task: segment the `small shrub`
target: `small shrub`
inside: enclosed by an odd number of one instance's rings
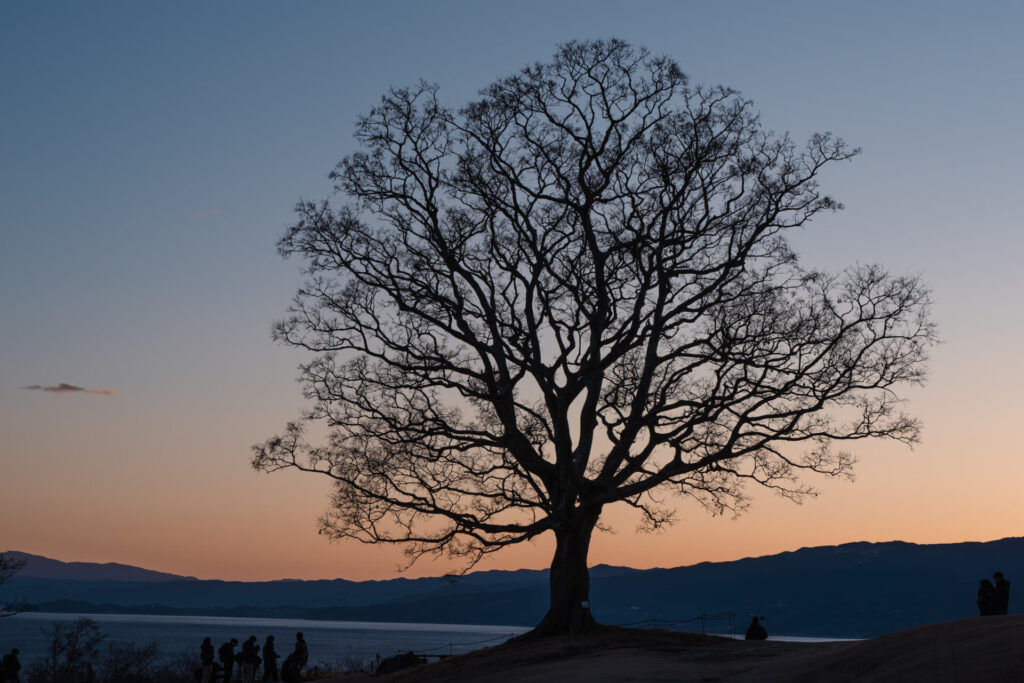
[[[46,640],[46,654],[32,661],[26,672],[26,680],[30,683],[82,683],[96,679],[93,663],[97,661],[101,644],[106,636],[102,633],[98,624],[93,619],[81,618],[73,621],[59,622],[41,630]]]

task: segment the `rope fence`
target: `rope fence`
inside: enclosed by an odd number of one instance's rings
[[[430,649],[425,650],[411,651],[418,656],[437,656],[447,649],[447,655],[453,655],[456,647],[460,648],[471,645],[481,645],[487,643],[492,643],[498,641],[505,641],[519,634],[517,633],[508,633],[491,638],[480,640],[457,643],[451,643]],[[400,650],[396,653],[404,652]]]
[[[731,611],[715,614],[705,614],[683,619],[673,619],[651,618],[632,622],[613,624],[609,625],[624,627],[645,627],[649,629],[662,628],[668,628],[672,626],[700,622],[701,626],[701,633],[706,635],[708,622],[719,622],[726,621],[729,637],[735,637],[735,613]]]

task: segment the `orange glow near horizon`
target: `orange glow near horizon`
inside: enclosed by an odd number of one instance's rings
[[[333,543],[316,534],[316,519],[327,503],[325,483],[295,472],[264,476],[246,470],[240,459],[207,460],[208,482],[199,487],[188,472],[159,467],[160,458],[149,458],[150,475],[132,477],[138,484],[126,490],[96,466],[91,447],[64,459],[59,480],[25,460],[19,477],[26,485],[4,497],[2,537],[7,547],[67,561],[117,562],[207,579],[250,580],[342,578],[360,580],[441,575],[459,566],[443,559],[423,558],[403,574],[397,570],[405,559],[398,548],[369,546],[353,542]],[[751,509],[739,518],[710,516],[694,502],[679,500],[677,525],[660,533],[637,533],[634,511],[622,505],[610,507],[602,519],[614,532],[595,534],[590,557],[592,565],[602,563],[642,568],[675,566],[770,554],[810,546],[860,541],[904,541],[922,543],[982,541],[1022,534],[1018,482],[1024,479],[1024,462],[1013,455],[1013,444],[993,431],[977,434],[963,428],[968,422],[997,424],[1010,415],[966,411],[959,422],[927,415],[942,405],[919,396],[918,404],[929,426],[923,443],[913,450],[897,444],[859,444],[856,483],[816,478],[821,494],[799,506],[765,492],[757,493]],[[533,542],[507,549],[485,559],[476,569],[544,568],[549,564],[553,540],[544,535]],[[963,453],[987,452],[989,467],[965,471]],[[233,479],[233,485],[222,489],[215,484],[218,476]],[[41,490],[62,506],[42,505]],[[119,467],[131,468],[132,458],[126,458]],[[32,462],[44,461],[41,447]]]

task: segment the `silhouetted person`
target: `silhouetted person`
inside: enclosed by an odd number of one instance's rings
[[[982,579],[979,585],[977,601],[980,616],[988,616],[996,614],[996,595],[995,588],[991,582],[987,579]]]
[[[300,670],[306,665],[309,656],[308,647],[306,643],[302,632],[296,632],[296,641],[293,653],[296,664]]]
[[[994,614],[1004,615],[1008,613],[1010,583],[1006,580],[1001,572],[995,572],[993,576],[995,580],[995,600],[994,602],[995,610]]]
[[[748,628],[745,635],[745,640],[766,640],[768,636],[767,632],[763,625],[760,624],[759,617],[754,616],[751,623]]]
[[[279,656],[276,652],[274,644],[274,635],[269,635],[266,640],[263,649],[264,671],[262,680],[276,682],[278,678],[277,660]]]
[[[21,666],[18,657],[19,649],[15,648],[9,653],[4,655],[0,661],[0,671],[2,671],[2,679],[4,683],[11,682],[17,682],[19,679],[19,673]]]
[[[238,659],[242,682],[250,683],[254,680],[255,674],[255,665],[257,658],[253,650],[256,646],[257,638],[253,635],[242,644],[240,653]]]
[[[202,667],[202,683],[210,683],[212,678],[214,661],[214,647],[209,636],[203,639],[200,649],[200,656]]]
[[[261,657],[259,656],[260,650],[260,646],[254,644],[252,650],[252,667],[250,672],[250,676],[246,683],[254,683],[257,671],[259,666],[262,661]]]
[[[284,683],[297,683],[302,680],[299,667],[296,660],[294,651],[286,657],[281,667],[281,678]]]
[[[229,641],[221,645],[218,651],[218,656],[224,671],[224,682],[226,683],[232,680],[233,671],[235,659],[235,654],[234,649],[237,644],[237,639],[233,638]]]

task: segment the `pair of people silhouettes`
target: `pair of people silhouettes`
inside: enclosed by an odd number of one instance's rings
[[[981,616],[1004,615],[1008,613],[1009,593],[1010,583],[1006,580],[1001,572],[995,572],[993,576],[995,583],[987,579],[981,580],[978,591],[977,604]]]

